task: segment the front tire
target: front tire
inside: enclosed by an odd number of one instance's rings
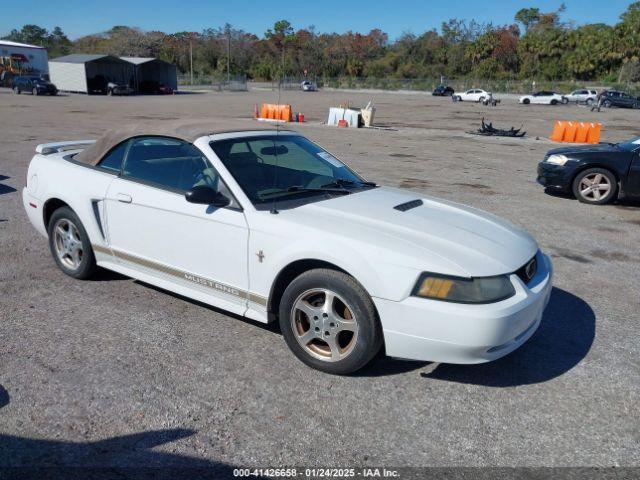
[[[605,100],[602,104],[603,107],[606,108],[610,108],[612,104],[611,103],[609,100]]]
[[[524,99],[523,99],[522,103],[525,105],[529,105],[530,103],[530,99],[526,98]]]
[[[557,105],[558,101],[554,99],[553,98],[550,102],[550,104],[554,106]]]
[[[378,352],[382,345],[382,332],[373,301],[361,285],[352,277],[343,272],[327,269],[314,269],[302,274],[292,281],[285,291],[280,303],[279,320],[282,333],[287,344],[294,354],[308,366],[327,373],[340,375],[352,373],[365,366]]]
[[[592,168],[580,172],[575,178],[572,186],[573,194],[580,202],[589,204],[602,205],[610,202],[616,198],[617,188],[617,181],[614,175],[608,170],[600,168]]]
[[[594,100],[592,98],[588,98],[586,101],[586,105],[589,106],[591,106],[593,104]]]
[[[59,268],[66,274],[77,279],[86,279],[92,276],[96,268],[95,256],[88,236],[80,220],[73,210],[68,207],[61,207],[52,214],[48,226],[49,244],[52,255]]]
[[[20,90],[18,86],[14,86],[13,89],[14,93],[19,95],[21,93]]]

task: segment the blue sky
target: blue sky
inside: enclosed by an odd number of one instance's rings
[[[260,36],[279,19],[288,19],[296,29],[314,25],[319,32],[344,32],[349,30],[367,32],[373,28],[380,28],[389,34],[390,39],[394,39],[404,31],[419,33],[432,28],[438,28],[443,21],[454,17],[498,24],[512,23],[515,12],[520,8],[535,6],[544,11],[555,10],[562,1],[476,0],[441,1],[397,0],[393,1],[373,0],[364,1],[356,0],[240,0],[236,1],[200,0],[99,0],[24,0],[12,1],[4,0],[0,17],[0,36],[27,23],[32,23],[51,29],[58,24],[71,38],[106,30],[115,25],[137,26],[144,30],[179,31],[200,31],[205,28],[222,26],[226,22]],[[630,2],[618,0],[565,0],[567,9],[562,19],[574,21],[577,25],[596,22],[615,23]]]

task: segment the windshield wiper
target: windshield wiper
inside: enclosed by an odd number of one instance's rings
[[[326,186],[324,185],[320,187],[315,187],[293,186],[287,188],[287,192],[317,192],[332,193],[349,194],[352,192],[344,188],[333,188],[332,189],[330,185]]]
[[[323,185],[319,188],[349,187],[353,186],[360,187],[375,187],[378,185],[374,182],[360,181],[356,182],[351,180],[342,179],[338,178],[333,181]]]

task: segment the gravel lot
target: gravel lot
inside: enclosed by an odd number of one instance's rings
[[[556,287],[539,331],[520,350],[496,362],[475,366],[436,365],[380,358],[355,377],[332,377],[307,368],[290,354],[276,327],[259,325],[112,273],[103,273],[94,281],[76,281],[59,272],[49,254],[46,242],[27,221],[20,199],[27,167],[36,143],[94,137],[117,124],[152,119],[205,118],[221,130],[256,125],[249,117],[256,103],[277,101],[277,93],[257,90],[245,93],[195,93],[164,97],[107,98],[76,95],[53,97],[18,96],[0,88],[0,130],[3,139],[0,172],[0,467],[63,465],[88,466],[348,466],[363,465],[460,466],[640,466],[640,365],[639,361],[640,205],[628,202],[601,207],[583,205],[570,198],[547,195],[535,182],[535,165],[552,145],[547,139],[555,119],[595,120],[604,122],[603,141],[618,141],[640,134],[638,111],[611,110],[596,114],[581,106],[519,106],[510,97],[494,108],[413,93],[283,92],[283,101],[305,113],[308,123],[295,127],[352,165],[368,179],[462,202],[497,214],[527,228],[554,259]],[[339,129],[320,125],[330,106],[348,100],[361,106],[371,98],[378,109],[375,122],[389,130]],[[464,133],[478,127],[483,116],[501,127],[525,125],[525,139],[480,138]]]

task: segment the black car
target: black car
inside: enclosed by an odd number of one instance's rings
[[[451,96],[454,94],[454,90],[451,86],[440,85],[436,87],[432,93],[433,96]]]
[[[58,91],[55,85],[48,81],[36,76],[20,76],[13,79],[13,90],[17,95],[25,91],[33,94],[34,95],[42,95],[46,94],[51,95],[56,95]]]
[[[625,92],[617,91],[613,90],[603,91],[601,100],[602,106],[607,108],[612,106],[624,108],[633,108],[635,109],[640,108],[640,99],[629,94]]]
[[[141,81],[138,86],[138,92],[141,94],[172,94],[174,89],[161,83],[157,81]]]
[[[538,183],[551,190],[559,190],[571,193],[581,202],[600,205],[610,202],[622,196],[634,199],[640,199],[640,136],[631,140],[615,144],[603,144],[587,146],[576,146],[554,149],[549,151],[542,162],[538,166]]]

